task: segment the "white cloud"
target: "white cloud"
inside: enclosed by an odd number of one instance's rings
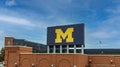
[[[3,15],[1,16],[0,17],[0,21],[4,21],[4,22],[16,24],[21,25],[28,26],[32,26],[32,27],[36,25],[32,23],[28,20],[24,18],[20,18],[9,16]]]
[[[1,30],[0,31],[0,48],[2,48],[4,44],[4,43],[5,31]]]
[[[0,37],[4,35],[4,31],[0,30]]]
[[[110,38],[114,37],[118,35],[118,32],[116,31],[100,31],[99,29],[99,31],[92,33],[89,35],[95,38],[105,39],[106,38]]]
[[[103,21],[103,24],[105,24],[117,26],[119,27],[120,25],[120,5],[118,5],[112,8],[106,9],[106,11],[110,14],[107,19]]]
[[[90,34],[90,36],[94,37],[95,38],[103,39],[110,38],[110,39],[117,38],[119,36],[120,30],[119,32],[120,28],[120,5],[118,5],[115,7],[110,9],[106,9],[107,12],[111,14],[107,16],[109,17],[107,19],[102,21],[101,23],[101,27],[100,25],[99,30],[97,27],[98,31],[95,31]]]
[[[15,0],[7,0],[5,4],[8,6],[12,6],[16,5],[16,4]]]
[[[120,28],[120,16],[114,16],[110,17],[102,22],[104,23],[102,24],[106,24],[110,26],[110,25],[115,27],[116,28]]]
[[[118,6],[108,9],[106,9],[107,12],[113,15],[114,14],[115,15],[119,15],[120,13],[120,5],[116,5]]]
[[[51,26],[55,26],[64,25],[74,24],[74,22],[66,21],[68,20],[56,18],[56,20],[52,21],[46,20],[40,21],[38,22],[41,22],[36,25],[40,28],[46,28]]]
[[[5,32],[1,30],[0,31],[0,41],[2,41],[5,35]]]

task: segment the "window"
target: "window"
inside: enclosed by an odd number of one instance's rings
[[[7,43],[8,46],[10,46],[10,40],[8,40]]]

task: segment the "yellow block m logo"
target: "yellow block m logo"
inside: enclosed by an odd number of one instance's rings
[[[67,29],[64,34],[63,31],[61,29],[57,29],[55,30],[56,36],[55,43],[62,43],[62,39],[65,40],[66,38],[66,42],[74,42],[74,37],[73,39],[72,34],[74,30],[74,28],[67,28]]]

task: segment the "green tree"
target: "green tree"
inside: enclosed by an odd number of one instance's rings
[[[0,62],[4,61],[5,51],[3,47],[0,52],[1,53],[0,56]]]

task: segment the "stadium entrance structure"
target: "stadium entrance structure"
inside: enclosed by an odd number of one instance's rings
[[[19,42],[23,44],[19,45],[21,44],[18,44],[18,41],[15,40],[17,39],[11,38],[5,38],[5,67],[120,67],[120,57],[119,55],[115,55],[109,54],[111,55],[95,54],[84,54],[84,52],[89,51],[87,52],[91,51],[88,49],[87,51],[86,49],[84,50],[85,45],[84,42],[84,24],[78,24],[74,25],[68,25],[62,26],[48,27],[47,42],[47,46],[43,46],[46,51],[47,52],[37,51],[37,49],[41,49],[38,46],[40,46],[41,45],[37,43],[27,42],[29,41],[24,41],[20,42],[21,40]],[[77,53],[76,47],[77,48],[82,48],[81,52]],[[72,54],[70,48],[74,48],[73,52]],[[37,48],[35,45],[33,44],[37,44],[37,46]],[[14,44],[17,42],[17,44],[17,45]],[[32,49],[31,47],[33,47],[33,51]],[[27,47],[28,46],[30,47]]]

